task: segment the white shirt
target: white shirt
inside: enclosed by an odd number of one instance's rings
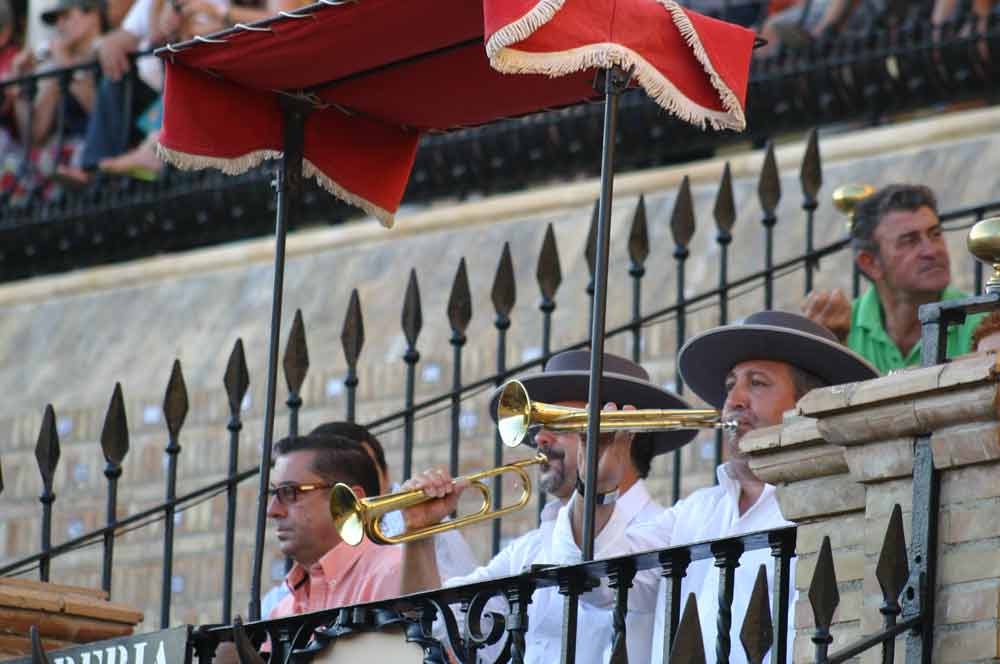
[[[141,42],[149,38],[151,31],[150,21],[153,4],[153,0],[135,0],[135,1],[126,15],[121,24],[121,28],[134,36]]]
[[[532,564],[570,564],[582,561],[581,553],[573,538],[570,518],[573,500],[560,507],[557,514],[551,514],[552,502],[546,508],[541,526],[511,543],[487,566],[457,582],[464,583],[520,573]],[[526,636],[526,664],[548,664],[559,660],[562,643],[562,621],[565,598],[553,587],[536,590],[528,607],[528,630]],[[613,557],[622,553],[619,547],[627,527],[644,520],[654,520],[663,508],[653,501],[644,482],[640,480],[617,500],[612,517],[595,539],[595,559]],[[599,664],[607,661],[613,632],[611,611],[601,606],[581,601],[579,607],[576,646],[576,661],[580,664]],[[628,620],[630,661],[643,661],[631,658],[633,620],[642,620],[644,614],[630,611]],[[647,609],[645,615],[647,622],[652,623],[652,613]],[[447,585],[457,585],[450,580]],[[648,629],[637,633],[648,633]]]
[[[717,470],[719,485],[698,490],[663,513],[657,524],[668,540],[668,547],[699,541],[724,538],[794,525],[783,517],[776,498],[775,487],[766,483],[758,501],[743,514],[739,513],[740,484],[731,478],[722,464]],[[744,552],[735,571],[732,612],[731,645],[729,663],[734,664],[747,664],[747,658],[739,637],[760,564],[765,565],[772,600],[775,587],[773,558],[769,549]],[[715,643],[717,636],[719,569],[714,567],[714,559],[691,562],[682,583],[682,598],[695,593],[708,664],[716,662]],[[665,583],[658,578],[656,620],[652,635],[652,661],[662,661],[665,600]],[[792,661],[792,641],[794,633],[794,620],[790,611],[788,637],[788,662]],[[794,557],[789,567],[792,581],[795,577]],[[794,607],[794,585],[789,606]],[[771,662],[769,654],[763,662]]]

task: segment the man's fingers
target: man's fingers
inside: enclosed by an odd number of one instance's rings
[[[802,309],[803,313],[806,317],[812,318],[823,311],[827,306],[829,299],[829,293],[822,291],[812,291],[807,297]]]

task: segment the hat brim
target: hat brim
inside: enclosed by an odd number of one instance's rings
[[[619,374],[605,374],[601,384],[601,399],[605,402],[613,402],[620,406],[630,405],[640,409],[689,409],[690,405],[678,396],[651,383]],[[525,387],[532,401],[547,403],[570,401],[588,401],[589,371],[564,371],[533,374],[517,378]],[[651,431],[645,434],[653,448],[653,454],[657,455],[676,450],[692,440],[698,434],[697,430]],[[496,422],[496,408],[502,388],[497,388],[490,396],[489,414]]]
[[[810,373],[831,385],[835,385],[876,378],[880,374],[868,361],[839,343],[806,333],[784,327],[764,325],[734,325],[716,328],[694,337],[683,346],[678,357],[678,366],[686,385],[696,394],[713,407],[721,410],[726,398],[725,379],[732,367],[742,362],[756,360],[785,362]]]

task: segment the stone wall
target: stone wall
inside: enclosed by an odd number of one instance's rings
[[[778,500],[786,517],[798,523],[798,546],[795,662],[812,662],[813,613],[806,597],[822,540],[829,535],[841,601],[834,619],[832,651],[881,629],[883,598],[874,572],[893,506],[901,505],[907,542],[911,541],[913,445],[917,434],[932,433],[933,464],[940,473],[940,500],[933,662],[937,663],[995,661],[1000,655],[1000,570],[997,511],[1000,500],[1000,426],[998,422],[998,369],[996,354],[973,355],[945,365],[906,371],[863,383],[816,390],[806,395],[781,425],[751,433],[741,444],[751,457],[751,466],[761,478],[778,485]],[[863,662],[880,662],[880,651],[868,652]],[[897,661],[901,661],[902,647],[897,647]]]
[[[55,480],[55,543],[103,525],[106,484],[98,439],[114,382],[122,383],[132,436],[120,488],[120,515],[133,514],[162,500],[166,432],[160,409],[173,358],[181,358],[192,407],[181,435],[179,494],[223,477],[227,461],[226,400],[221,381],[235,339],[245,342],[251,381],[240,448],[241,468],[256,463],[260,439],[270,301],[272,241],[262,240],[0,286],[0,341],[8,351],[0,368],[0,388],[5,396],[0,417],[0,457],[5,485],[0,502],[0,560],[7,562],[38,550],[40,481],[33,452],[45,403],[55,405],[63,449]],[[474,304],[462,371],[467,382],[493,373],[497,361],[490,288],[504,242],[509,242],[517,280],[517,298],[508,345],[510,365],[538,356],[541,333],[535,267],[546,225],[553,224],[564,276],[554,316],[554,347],[584,340],[589,317],[584,246],[598,183],[587,181],[401,214],[392,232],[367,223],[301,231],[289,237],[283,329],[287,331],[296,308],[303,310],[311,364],[303,390],[302,430],[344,415],[344,362],[339,338],[350,292],[359,289],[367,334],[361,357],[358,421],[367,422],[402,408],[405,340],[399,325],[404,290],[411,267],[420,279],[424,327],[419,339],[418,400],[449,390],[452,350],[444,308],[460,257],[466,257]],[[846,182],[928,181],[937,188],[944,210],[993,200],[1000,188],[999,112],[987,109],[821,139],[825,184],[816,220],[817,247],[843,236],[843,220],[827,201],[834,186]],[[686,274],[689,295],[715,288],[719,266],[712,207],[726,157],[703,162],[618,176],[614,203],[609,328],[629,321],[631,288],[626,250],[630,221],[640,193],[645,195],[651,248],[643,290],[645,312],[673,303],[676,289],[669,220],[681,177],[691,175],[697,223]],[[173,621],[216,622],[219,618],[224,501],[220,495],[177,516]],[[112,598],[147,610],[147,629],[158,623],[162,523],[120,537]],[[756,195],[761,152],[735,152],[730,155],[738,213],[729,274],[738,277],[762,268],[762,215]],[[775,232],[777,261],[793,257],[802,251],[804,227],[798,171],[805,145],[794,141],[777,149],[783,193]],[[468,471],[492,465],[492,432],[482,393],[463,402],[461,469]],[[675,322],[668,318],[644,326],[642,356],[655,381],[672,386]],[[248,482],[240,488],[235,609],[243,614],[247,599],[256,485]],[[441,413],[417,422],[414,468],[447,461],[448,413]],[[100,583],[100,549],[91,547],[55,561],[54,581],[95,587]],[[712,482],[713,439],[704,436],[683,450],[683,494]],[[824,260],[816,277],[818,287],[849,286],[849,258],[843,255]],[[804,288],[801,271],[776,280],[776,306],[796,309]],[[962,249],[964,235],[951,235],[956,283],[970,288],[971,261]],[[733,293],[729,316],[739,317],[762,307],[762,291]],[[669,502],[670,459],[656,460],[651,484],[661,502]],[[687,314],[688,336],[714,325],[717,320],[714,305]],[[398,429],[384,432],[394,479],[399,479],[403,437]],[[504,535],[510,537],[533,525],[532,513],[505,520]],[[487,556],[487,527],[468,533],[479,556]],[[621,336],[609,340],[608,349],[626,355],[630,341]],[[277,577],[282,566],[269,549],[265,573]],[[856,498],[844,497],[844,514],[857,510]],[[288,431],[282,406],[276,433]],[[862,552],[861,541],[844,544]]]

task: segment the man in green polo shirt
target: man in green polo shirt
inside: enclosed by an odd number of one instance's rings
[[[917,311],[922,304],[968,297],[965,293],[950,286],[950,258],[938,216],[936,199],[932,191],[924,186],[895,184],[885,187],[861,202],[856,206],[851,233],[855,262],[872,285],[857,301],[849,303],[841,290],[811,292],[803,306],[803,313],[816,322],[826,326],[853,350],[872,362],[882,373],[905,367],[919,365],[921,357],[921,327]],[[948,335],[947,356],[952,357],[972,351],[971,334],[982,318],[981,314],[968,317],[964,324],[950,327]]]

